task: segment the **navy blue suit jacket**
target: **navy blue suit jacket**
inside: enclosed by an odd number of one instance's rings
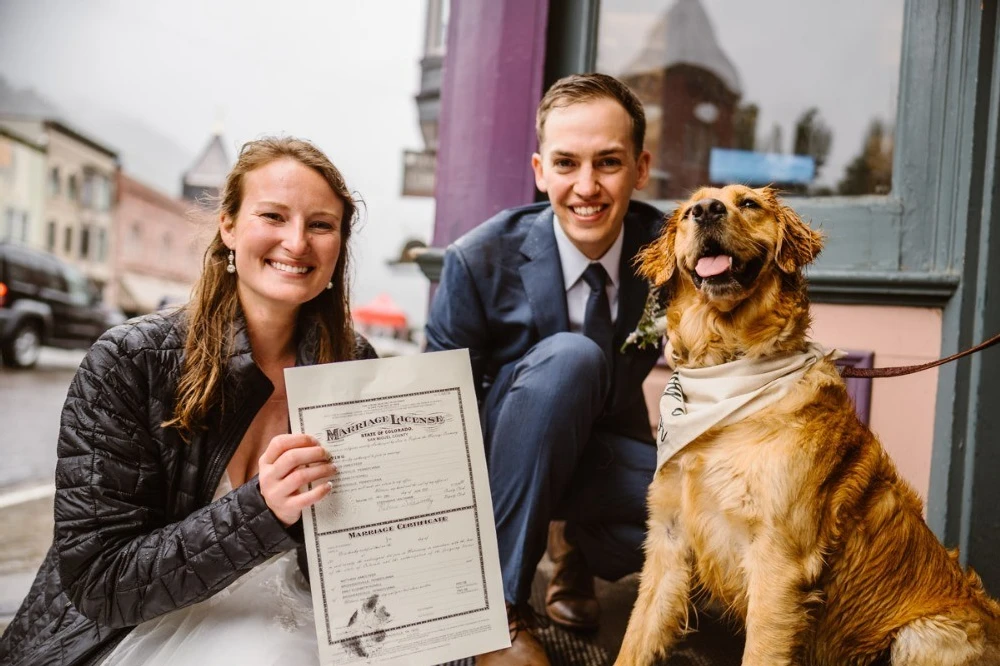
[[[446,250],[440,283],[432,303],[426,329],[427,351],[469,348],[476,390],[481,400],[502,367],[520,359],[541,339],[569,329],[565,287],[553,226],[553,209],[545,202],[503,211],[461,237]],[[614,345],[616,356],[613,372],[612,394],[596,426],[644,441],[653,442],[641,384],[658,359],[661,350],[657,348],[619,350],[625,339],[637,326],[649,291],[646,281],[637,275],[632,260],[640,248],[655,239],[662,225],[663,213],[651,206],[633,200],[625,217],[618,306]]]

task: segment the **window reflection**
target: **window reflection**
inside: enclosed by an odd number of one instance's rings
[[[788,193],[813,196],[887,194],[891,187],[893,137],[901,47],[903,0],[843,0],[837,4],[789,0],[601,0],[597,69],[626,81],[644,103],[647,116],[646,148],[653,155],[652,176],[643,196],[654,199],[684,197],[700,185],[734,182],[777,185]]]

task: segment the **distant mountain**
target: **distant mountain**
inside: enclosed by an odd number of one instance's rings
[[[0,114],[17,115],[22,115],[34,117],[43,117],[60,116],[59,110],[46,99],[31,89],[18,90],[13,87],[0,75]]]
[[[60,107],[32,89],[15,89],[0,75],[0,114],[20,115],[41,118],[54,118],[118,152],[124,170],[131,176],[173,197],[181,196],[181,174],[192,165],[195,156],[169,138],[136,119],[116,112],[101,108],[88,100],[70,100]]]

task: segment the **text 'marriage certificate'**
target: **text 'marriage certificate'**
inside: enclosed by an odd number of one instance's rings
[[[509,639],[486,464],[468,351],[451,351],[286,369],[285,376],[292,431],[314,435],[331,454],[338,469],[331,494],[303,514],[320,657],[323,664],[373,663],[390,665],[429,666],[509,646]]]

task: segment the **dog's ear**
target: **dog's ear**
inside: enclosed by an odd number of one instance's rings
[[[794,210],[780,202],[775,196],[775,215],[779,225],[779,235],[776,251],[776,261],[780,269],[785,273],[792,274],[811,263],[819,254],[823,246],[823,235],[819,232],[814,230],[805,223]]]
[[[660,286],[669,282],[676,270],[676,260],[674,248],[677,229],[682,213],[682,207],[679,206],[675,211],[665,222],[659,237],[640,251],[636,256],[635,263],[638,267],[639,274],[648,280],[653,286]]]

